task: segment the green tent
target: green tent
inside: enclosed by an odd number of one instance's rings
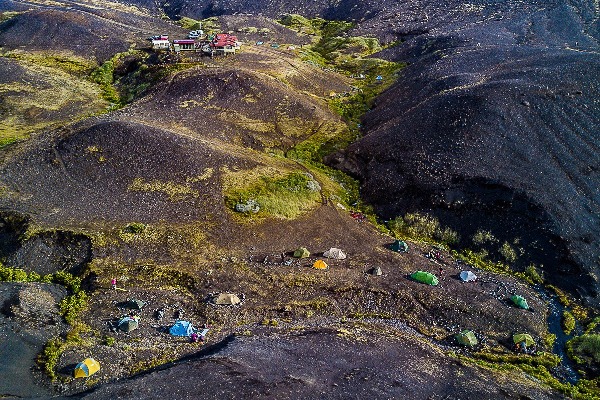
[[[422,271],[417,271],[410,275],[411,278],[419,282],[424,283],[431,285],[435,285],[434,286],[438,284],[438,279],[435,275],[428,272]]]
[[[521,334],[517,334],[513,335],[513,342],[516,344],[524,342],[526,346],[532,346],[536,344],[531,336],[532,335],[522,333]]]
[[[529,309],[526,299],[519,295],[513,295],[511,298],[514,304],[521,308],[526,310]]]
[[[297,258],[306,258],[310,256],[310,252],[304,247],[300,247],[294,252],[293,256]]]
[[[405,241],[401,240],[396,240],[390,247],[391,250],[397,252],[408,252],[409,248],[407,243]]]
[[[456,340],[462,345],[469,346],[474,346],[478,344],[478,341],[475,335],[472,331],[468,330],[464,330],[459,333],[460,334],[455,335]]]

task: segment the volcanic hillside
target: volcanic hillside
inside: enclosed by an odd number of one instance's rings
[[[358,197],[357,181],[321,163],[323,156],[338,151],[331,162],[362,178],[366,195],[381,214],[395,216],[410,192],[398,192],[392,184],[425,169],[375,176],[369,172],[398,165],[397,151],[409,149],[408,143],[427,139],[425,133],[382,149],[399,122],[409,132],[413,120],[400,120],[407,112],[402,103],[414,99],[414,68],[421,66],[425,80],[429,66],[450,58],[425,46],[396,84],[387,91],[363,121],[364,138],[344,152],[340,151],[357,135],[357,115],[370,105],[368,99],[390,85],[401,65],[367,57],[364,48],[382,48],[378,41],[358,38],[338,54],[340,66],[307,45],[325,37],[326,21],[309,21],[315,32],[306,36],[258,16],[223,17],[224,25],[248,40],[236,55],[221,57],[153,52],[144,40],[152,32],[183,34],[187,31],[144,13],[143,9],[73,2],[31,5],[31,12],[2,14],[0,38],[13,38],[29,26],[22,21],[58,14],[56,20],[72,22],[64,32],[115,35],[116,26],[130,31],[109,51],[100,46],[76,47],[59,55],[62,39],[50,39],[42,50],[31,40],[18,49],[8,45],[0,60],[16,76],[1,78],[9,115],[32,109],[27,134],[18,129],[0,146],[0,274],[2,285],[0,329],[11,336],[10,346],[0,346],[0,360],[23,355],[18,367],[0,376],[0,393],[23,397],[48,396],[150,398],[176,393],[189,397],[336,398],[371,397],[512,398],[563,398],[563,394],[585,396],[599,392],[593,363],[585,364],[590,354],[580,349],[581,376],[562,355],[567,336],[560,322],[564,310],[597,333],[594,309],[585,309],[559,290],[530,284],[543,281],[532,267],[526,275],[478,269],[437,243],[408,240],[409,252],[392,252],[393,225],[383,226]],[[72,77],[89,89],[86,97],[56,101],[58,111],[80,109],[75,115],[47,116],[49,124],[37,127],[32,100],[36,88],[48,88],[46,104],[54,89]],[[203,343],[169,334],[169,328],[182,318],[209,330]],[[75,364],[92,355],[103,366],[88,379],[73,379]],[[406,59],[418,37],[385,52],[389,58]],[[536,344],[515,353],[514,333],[529,333]],[[473,330],[478,342],[464,348],[454,337],[465,328]],[[127,332],[117,326],[123,315],[140,316],[138,328]],[[437,274],[438,283],[430,286],[410,277],[417,270]],[[434,126],[443,134],[447,121],[432,108],[422,121],[443,121]],[[50,86],[42,68],[65,72],[62,81]],[[215,304],[218,293],[235,294],[241,303],[232,305]],[[460,157],[473,156],[454,142],[439,147],[440,158],[454,147]],[[467,88],[425,96],[413,105],[414,111],[427,102]],[[477,273],[477,282],[462,282],[458,274],[467,268]],[[370,66],[366,74],[353,74],[341,64]],[[390,178],[386,193],[374,191],[369,184]],[[515,293],[526,297],[529,306],[519,309],[510,299]],[[331,31],[350,37],[347,24],[333,22]],[[348,257],[328,258],[325,252],[333,247],[342,249]],[[536,110],[537,100],[529,97],[515,106]],[[417,158],[431,153],[417,151],[402,162],[420,164]],[[292,255],[302,245],[311,253],[303,259]],[[11,2],[11,10],[23,11],[28,3]],[[483,100],[472,113],[486,116]],[[545,218],[551,212],[540,207],[532,209]],[[256,44],[258,31],[270,43]],[[472,163],[475,172],[479,157],[456,164]],[[14,388],[19,375],[25,376],[22,387]],[[336,7],[353,9],[353,4],[342,2]],[[314,268],[316,262],[325,260],[329,266]],[[315,2],[315,14],[327,11]],[[381,132],[381,142],[368,143]],[[396,94],[404,87],[406,100]]]
[[[422,32],[401,45],[388,50],[385,56],[410,63],[401,80],[382,97],[364,118],[364,138],[350,147],[344,156],[332,159],[332,163],[359,177],[363,183],[363,194],[386,219],[409,212],[428,210],[461,233],[463,245],[472,246],[471,238],[478,230],[491,231],[499,242],[514,243],[523,248],[521,266],[533,262],[543,265],[548,279],[569,290],[577,292],[596,303],[600,224],[597,217],[599,176],[598,155],[600,143],[596,134],[600,121],[598,73],[600,62],[598,55],[598,10],[592,3],[544,2],[542,10],[534,3],[512,7],[507,3],[482,4],[462,11],[463,5],[456,5],[453,18],[432,18],[411,28]],[[422,14],[429,15],[427,3],[420,3]]]

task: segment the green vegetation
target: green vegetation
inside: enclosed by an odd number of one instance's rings
[[[283,177],[277,178],[266,176],[260,176],[258,180],[251,182],[246,187],[232,187],[225,195],[226,205],[231,209],[239,208],[239,204],[257,205],[258,207],[251,207],[245,214],[260,217],[272,217],[286,219],[292,219],[310,209],[314,208],[317,202],[321,199],[320,192],[320,186],[310,174],[299,172],[292,172]]]
[[[32,133],[99,112],[105,107],[105,102],[100,97],[98,87],[89,81],[87,76],[94,66],[92,61],[74,55],[68,52],[28,52],[19,50],[5,51],[0,50],[0,57],[8,59],[19,67],[13,81],[9,79],[0,85],[0,95],[3,99],[4,118],[0,122],[0,148],[29,137]],[[70,111],[74,104],[78,105],[76,114]]]
[[[183,16],[180,20],[176,21],[178,22],[176,23],[185,29],[190,30],[197,30],[201,28],[201,24],[200,21],[187,17]]]
[[[542,276],[538,271],[535,265],[534,264],[530,264],[525,270],[525,275],[534,283],[543,284],[544,280]]]
[[[557,361],[554,354],[544,353],[535,356],[519,355],[502,355],[477,353],[477,358],[473,358],[462,356],[457,357],[465,363],[473,363],[481,367],[494,371],[519,371],[527,375],[576,400],[588,400],[597,399],[600,395],[600,379],[589,380],[583,379],[579,380],[576,385],[561,382],[551,374],[548,369]]]
[[[575,318],[572,313],[567,310],[563,310],[562,320],[562,324],[565,334],[570,335],[571,333],[575,328],[576,322]]]
[[[42,276],[34,272],[27,272],[22,269],[6,267],[0,263],[0,281],[36,282],[45,283],[52,283],[64,286],[69,291],[69,295],[62,299],[59,305],[61,315],[72,328],[67,334],[65,340],[58,338],[53,338],[47,343],[42,352],[38,357],[37,362],[52,380],[56,379],[55,367],[62,352],[72,345],[81,342],[80,334],[89,331],[89,327],[77,321],[77,317],[87,306],[88,296],[81,288],[81,279],[65,271],[60,271],[50,274]]]
[[[114,86],[113,88],[115,64],[113,60],[107,60],[99,67],[91,73],[91,79],[100,86],[102,93],[103,98],[113,104],[113,108],[114,107],[118,106],[120,102],[120,98],[117,91]]]
[[[596,365],[600,364],[600,334],[585,334],[572,339],[567,344],[567,352],[570,358],[579,364],[589,365],[596,364]]]
[[[402,239],[409,239],[431,242],[437,242],[449,245],[456,244],[459,240],[459,235],[454,231],[447,227],[441,227],[438,219],[430,215],[418,213],[407,213],[404,217],[400,216],[392,220],[388,223],[388,227],[395,237]]]
[[[513,247],[507,242],[505,241],[502,245],[499,250],[499,252],[506,262],[510,263],[514,263],[517,259],[518,258],[517,253]]]
[[[156,180],[149,182],[146,181],[142,178],[135,178],[127,189],[131,191],[154,192],[161,192],[167,195],[171,201],[179,201],[187,199],[191,197],[198,197],[199,193],[191,187],[189,183],[184,184],[180,184],[172,182]]]

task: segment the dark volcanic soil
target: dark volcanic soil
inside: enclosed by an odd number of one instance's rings
[[[398,82],[381,97],[364,119],[364,138],[351,146],[346,153],[333,157],[329,162],[361,178],[364,196],[385,219],[420,210],[430,211],[462,235],[462,245],[472,245],[470,238],[478,229],[491,230],[501,242],[519,240],[525,251],[521,265],[531,262],[542,264],[549,280],[596,303],[598,287],[594,278],[599,268],[600,243],[599,194],[600,177],[598,168],[600,144],[596,131],[600,125],[600,78],[600,60],[598,56],[597,13],[590,3],[553,2],[540,9],[533,2],[514,7],[501,3],[473,5],[469,11],[457,3],[452,16],[428,13],[434,2],[418,3],[412,14],[428,15],[428,21],[412,22],[413,35],[404,35],[407,41],[386,51],[382,56],[409,63]],[[376,21],[358,27],[363,32]]]
[[[521,398],[550,399],[563,397],[547,391],[525,377],[511,374],[504,377],[499,385],[494,384],[491,372],[469,365],[465,365],[438,352],[425,340],[404,334],[399,329],[395,338],[384,338],[377,335],[362,336],[359,328],[357,335],[346,330],[308,331],[293,335],[280,336],[275,333],[264,337],[238,337],[226,339],[223,345],[217,344],[214,350],[207,349],[208,356],[198,356],[170,368],[154,371],[126,380],[114,385],[101,387],[80,398],[87,399],[103,399],[117,396],[122,399],[162,399],[176,393],[182,399],[216,399],[229,398],[234,392],[236,398],[269,399],[325,399],[402,398],[427,399],[434,398],[457,399],[504,399]]]

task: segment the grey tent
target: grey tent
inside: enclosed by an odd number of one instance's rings
[[[464,282],[472,282],[477,280],[477,277],[473,272],[469,271],[461,271],[459,275],[460,279]]]
[[[239,298],[236,294],[228,293],[220,293],[219,295],[215,296],[212,300],[214,304],[219,305],[237,305],[241,303],[241,301]]]
[[[119,321],[118,328],[121,330],[125,332],[130,332],[138,328],[139,324],[137,319],[130,317],[124,317]]]
[[[346,259],[346,255],[341,249],[335,248],[330,248],[330,249],[324,252],[323,255],[324,257],[328,258],[341,260]]]
[[[310,252],[304,247],[300,247],[294,252],[293,256],[297,258],[306,258],[310,256]]]
[[[142,309],[146,304],[144,301],[136,299],[129,299],[125,305],[126,308],[137,310],[142,310]]]

